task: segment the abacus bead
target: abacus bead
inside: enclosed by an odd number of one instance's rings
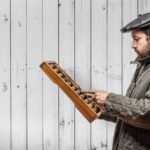
[[[59,73],[60,77],[62,77],[63,79],[64,75],[63,73]]]
[[[78,95],[81,94],[81,90],[77,90],[76,92]]]
[[[85,95],[83,94],[81,94],[80,97],[84,100],[85,99]]]
[[[73,86],[72,82],[68,82],[69,86]]]
[[[90,105],[89,106],[92,108],[94,108],[95,104],[96,103],[92,102],[88,104]]]
[[[95,105],[94,110],[96,113],[100,112],[100,108],[96,106]]]
[[[59,73],[60,72],[58,68],[56,68],[55,71],[57,73]]]
[[[52,69],[55,69],[57,67],[53,64],[51,65]]]
[[[75,92],[77,89],[74,85],[72,88]]]
[[[88,105],[91,101],[89,99],[85,99],[85,101]]]

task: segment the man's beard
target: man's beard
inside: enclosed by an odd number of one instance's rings
[[[143,46],[143,50],[146,50],[142,52],[144,53],[140,53],[136,48],[135,51],[137,54],[139,58],[144,58],[148,56],[150,56],[150,43],[148,43],[144,48]]]

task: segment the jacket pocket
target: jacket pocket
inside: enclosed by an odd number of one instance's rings
[[[135,146],[137,150],[150,150],[150,130],[138,129],[136,135],[136,146]]]
[[[122,146],[122,149],[125,150],[135,150],[136,140],[136,133],[134,129],[135,128],[129,125],[127,125],[125,131],[124,132],[124,136],[122,137],[122,141],[120,141],[120,146]]]

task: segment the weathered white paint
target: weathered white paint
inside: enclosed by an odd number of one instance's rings
[[[81,1],[80,0],[76,1],[75,21],[75,66],[75,81],[78,83],[82,83],[79,85],[83,88],[90,88],[90,10],[90,0],[86,0]],[[76,109],[75,116],[76,117],[75,124],[75,149],[76,149],[80,150],[85,149],[89,150],[91,145],[90,136],[90,125],[84,117],[81,117],[81,114]]]
[[[11,108],[11,95],[10,90],[11,86],[10,81],[10,42],[10,1],[8,0],[4,0],[6,1],[0,1],[0,54],[1,52],[0,57],[0,121],[1,119],[0,128],[0,149],[6,150],[10,150],[11,144],[11,111],[10,106]]]
[[[68,73],[73,79],[74,77],[74,49],[75,51],[74,42],[74,0],[60,0],[59,3],[60,4],[59,7],[59,63]],[[69,150],[70,149],[74,150],[74,140],[75,142],[74,125],[75,122],[74,117],[74,106],[73,104],[64,93],[60,90],[59,93],[59,149],[62,150],[67,149]]]
[[[107,86],[107,76],[106,72],[107,58],[107,1],[103,0],[101,1],[97,0],[93,0],[95,1],[92,1],[92,17],[91,22],[92,26],[91,31],[92,35],[91,36],[92,47],[91,52],[91,60],[92,58],[91,67],[91,75],[92,73],[91,79],[92,89],[102,89],[106,90]],[[92,124],[92,136],[91,134],[92,142],[92,149],[102,150],[106,150],[107,149],[107,145],[106,128],[106,121],[100,120],[95,120]]]
[[[26,97],[27,99],[26,92],[26,1],[24,0],[23,1],[17,0],[12,0],[11,3],[11,116],[12,142],[12,150],[26,150],[26,116]]]
[[[136,64],[130,64],[130,61],[134,61],[136,57],[135,54],[134,50],[131,47],[132,42],[131,35],[130,33],[126,33],[121,36],[123,36],[122,39],[122,44],[123,50],[122,55],[123,53],[122,58],[122,74],[123,72],[122,76],[123,80],[122,85],[123,90],[122,92],[125,96],[130,80],[131,82],[131,76],[132,76],[136,66]],[[122,17],[123,26],[127,24],[130,20],[135,19],[137,16],[137,1],[135,0],[123,0],[123,19]]]
[[[107,90],[110,91],[118,93],[121,93],[122,72],[121,71],[122,63],[121,61],[122,49],[121,42],[122,44],[120,29],[122,26],[121,21],[122,23],[122,10],[121,12],[122,5],[122,1],[118,0],[108,0],[108,18],[107,33],[108,31],[107,38]],[[112,142],[114,130],[114,124],[112,123],[107,123],[107,149],[110,150],[112,149]]]
[[[91,25],[90,23],[91,19],[90,12],[90,0],[76,0],[75,19],[75,81],[81,84],[79,85],[83,88],[90,88],[90,68],[91,70],[90,63],[90,50],[91,45],[90,38],[90,29]],[[76,110],[75,113],[75,149],[78,150],[84,150],[82,149],[90,150],[91,142],[90,133],[90,125],[86,119],[80,114],[78,110]]]
[[[43,22],[42,15],[42,0],[31,0],[33,1],[28,0],[27,3],[27,146],[28,150],[41,150],[43,147],[43,113],[42,84],[42,74],[39,65],[41,63],[42,59],[42,44],[43,40],[42,35],[42,20]]]
[[[59,119],[58,112],[58,87],[50,81],[50,80],[44,73],[43,78],[43,150],[58,150],[58,117]],[[57,63],[58,61],[58,2],[56,1],[44,0],[43,3],[43,60],[55,60]]]
[[[149,1],[147,0],[138,0],[138,14],[144,14],[142,13],[147,12],[149,8],[148,7]]]
[[[131,65],[129,62],[135,58],[135,54],[131,47],[131,39],[130,34],[120,34],[120,28],[134,18],[139,14],[150,11],[150,0],[60,0],[56,1],[48,0],[6,0],[0,2],[0,49],[1,53],[0,58],[0,116],[1,120],[0,129],[0,149],[5,150],[111,150],[112,146],[113,134],[115,125],[102,120],[96,120],[91,124],[76,110],[73,104],[65,94],[43,74],[39,66],[43,60],[53,60],[59,63],[74,80],[83,88],[103,89],[112,92],[125,94],[136,65]]]

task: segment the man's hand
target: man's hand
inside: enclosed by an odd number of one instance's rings
[[[92,98],[93,102],[94,100],[96,104],[101,108],[105,107],[104,106],[105,101],[107,96],[108,96],[109,93],[107,91],[101,90],[82,90],[81,92],[86,94],[88,97]]]

